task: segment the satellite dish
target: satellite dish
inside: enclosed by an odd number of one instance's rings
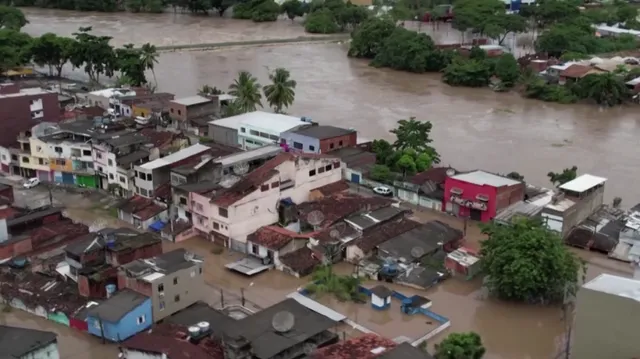
[[[455,176],[456,172],[454,169],[450,168],[448,170],[447,168],[446,175],[449,177]]]
[[[295,322],[295,316],[290,312],[286,311],[282,311],[275,314],[272,319],[272,326],[275,331],[279,333],[285,333],[289,331],[294,328]]]
[[[307,215],[307,222],[315,227],[315,226],[319,226],[324,220],[324,214],[320,211],[316,210],[311,212]]]
[[[245,162],[246,163],[239,163],[234,165],[233,168],[233,172],[238,175],[243,175],[249,172],[249,164]]]
[[[411,249],[411,255],[414,257],[412,258],[418,259],[425,255],[425,250],[421,247],[417,247],[417,246]]]

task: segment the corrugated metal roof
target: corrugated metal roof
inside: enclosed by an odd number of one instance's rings
[[[560,186],[559,188],[570,191],[580,193],[603,183],[607,180],[606,178],[594,176],[589,174],[584,174]]]
[[[178,162],[187,158],[204,152],[210,150],[210,147],[200,144],[196,144],[181,150],[168,156],[161,158],[155,160],[142,165],[139,167],[144,169],[151,170]]]
[[[490,173],[479,170],[471,172],[464,173],[453,176],[451,178],[462,181],[478,185],[487,185],[495,187],[510,186],[515,185],[521,183],[521,182],[505,177],[500,176]]]
[[[300,304],[317,313],[323,315],[332,320],[339,322],[348,318],[346,316],[331,309],[301,294],[297,292],[294,292],[287,295],[287,298],[291,298],[295,300]]]

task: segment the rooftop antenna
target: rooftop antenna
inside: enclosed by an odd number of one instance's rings
[[[249,172],[249,164],[246,162],[242,162],[244,163],[238,163],[233,166],[233,172],[238,175],[243,175]]]
[[[321,225],[324,220],[324,214],[320,211],[316,210],[311,212],[307,215],[307,222],[312,225],[315,229],[319,226]]]
[[[419,259],[423,257],[425,253],[425,252],[424,248],[416,246],[411,249],[411,254],[414,259]]]
[[[272,319],[272,326],[275,331],[279,333],[285,333],[289,331],[294,328],[295,322],[295,316],[290,312],[286,311],[282,311],[275,314]]]

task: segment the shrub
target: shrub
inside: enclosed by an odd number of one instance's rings
[[[271,0],[268,0],[263,2],[256,6],[252,13],[251,19],[255,22],[267,22],[276,21],[280,12],[280,6]]]
[[[325,34],[338,33],[340,29],[337,23],[334,15],[331,10],[325,8],[318,10],[311,13],[308,16],[305,23],[305,30],[310,33]]]

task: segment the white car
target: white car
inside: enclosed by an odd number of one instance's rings
[[[393,191],[389,188],[385,186],[380,186],[373,188],[374,193],[384,196],[393,196]]]
[[[23,185],[25,189],[26,188],[29,189],[35,187],[40,184],[40,180],[37,178],[31,178],[27,180],[26,180]]]

